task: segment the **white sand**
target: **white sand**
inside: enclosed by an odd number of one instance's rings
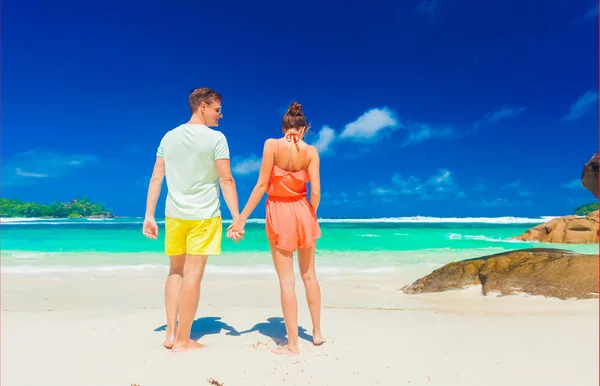
[[[374,275],[350,279],[322,277],[323,304],[323,332],[329,341],[324,346],[315,347],[301,339],[301,356],[292,358],[276,356],[268,350],[276,345],[270,336],[279,337],[284,328],[282,323],[268,324],[264,335],[257,331],[237,336],[228,335],[218,323],[223,322],[239,331],[247,330],[271,317],[280,317],[278,282],[274,276],[241,276],[207,275],[203,283],[201,301],[194,330],[209,347],[195,352],[172,353],[161,347],[164,331],[154,331],[164,325],[163,294],[164,276],[157,273],[139,272],[134,274],[110,273],[93,277],[71,274],[58,274],[48,277],[2,275],[2,341],[1,386],[26,385],[179,385],[209,385],[208,377],[228,385],[454,385],[598,385],[598,300],[564,301],[525,296],[483,297],[477,288],[457,292],[423,295],[405,295],[397,290],[408,278]],[[302,286],[298,280],[297,288],[301,326],[310,334],[311,327]],[[206,317],[220,317],[208,323]]]

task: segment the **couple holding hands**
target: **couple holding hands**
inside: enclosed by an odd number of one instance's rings
[[[208,256],[221,254],[222,223],[219,202],[219,184],[234,221],[227,229],[227,236],[236,242],[244,238],[246,221],[266,193],[267,194],[265,227],[275,269],[279,278],[282,309],[288,338],[287,345],[275,348],[274,354],[299,355],[297,304],[292,254],[297,250],[300,273],[304,284],[313,327],[313,343],[318,346],[324,342],[320,326],[321,298],[320,288],[315,271],[315,255],[316,241],[321,235],[316,213],[320,199],[320,171],[318,150],[302,141],[309,128],[300,104],[295,102],[290,105],[282,120],[283,137],[266,140],[258,180],[243,210],[239,214],[235,184],[231,172],[227,140],[221,132],[212,129],[222,117],[221,94],[207,88],[194,89],[188,98],[192,116],[189,121],[165,134],[158,149],[152,177],[149,184],[143,234],[152,240],[159,235],[154,213],[164,178],[166,177],[168,189],[165,211],[165,252],[170,258],[170,269],[165,288],[165,302],[167,318],[167,335],[163,345],[174,352],[200,348],[204,346],[190,338],[192,324],[198,307],[201,282]],[[309,200],[307,185],[309,181],[311,186]]]

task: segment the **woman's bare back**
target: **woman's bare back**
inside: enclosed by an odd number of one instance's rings
[[[311,160],[310,146],[305,142],[300,140],[296,144],[292,141],[288,142],[284,137],[279,139],[274,139],[274,165],[285,171],[294,172],[306,170]],[[295,148],[297,144],[299,148]]]

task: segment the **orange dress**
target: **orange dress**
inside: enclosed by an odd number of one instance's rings
[[[309,177],[306,169],[298,171],[287,171],[274,164],[266,192],[268,196],[266,203],[266,231],[268,240],[281,250],[293,252],[298,248],[309,248],[322,236],[315,212],[307,197],[307,184]],[[275,163],[277,163],[278,148],[275,157]],[[296,136],[294,142],[298,141]]]

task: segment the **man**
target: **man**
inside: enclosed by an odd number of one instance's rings
[[[165,212],[165,253],[170,256],[170,270],[165,287],[165,303],[167,319],[166,338],[162,345],[176,352],[205,347],[190,338],[192,324],[199,304],[200,286],[208,256],[221,254],[222,225],[219,196],[219,182],[226,203],[233,218],[238,218],[239,212],[235,182],[231,174],[228,143],[225,136],[220,132],[209,128],[218,126],[218,121],[222,117],[221,94],[208,88],[193,89],[188,98],[192,115],[189,121],[166,133],[162,139],[156,155],[156,161],[148,189],[146,211],[142,232],[148,238],[157,239],[158,229],[155,219],[155,209],[165,176],[168,187]],[[242,235],[233,235],[236,242]]]

